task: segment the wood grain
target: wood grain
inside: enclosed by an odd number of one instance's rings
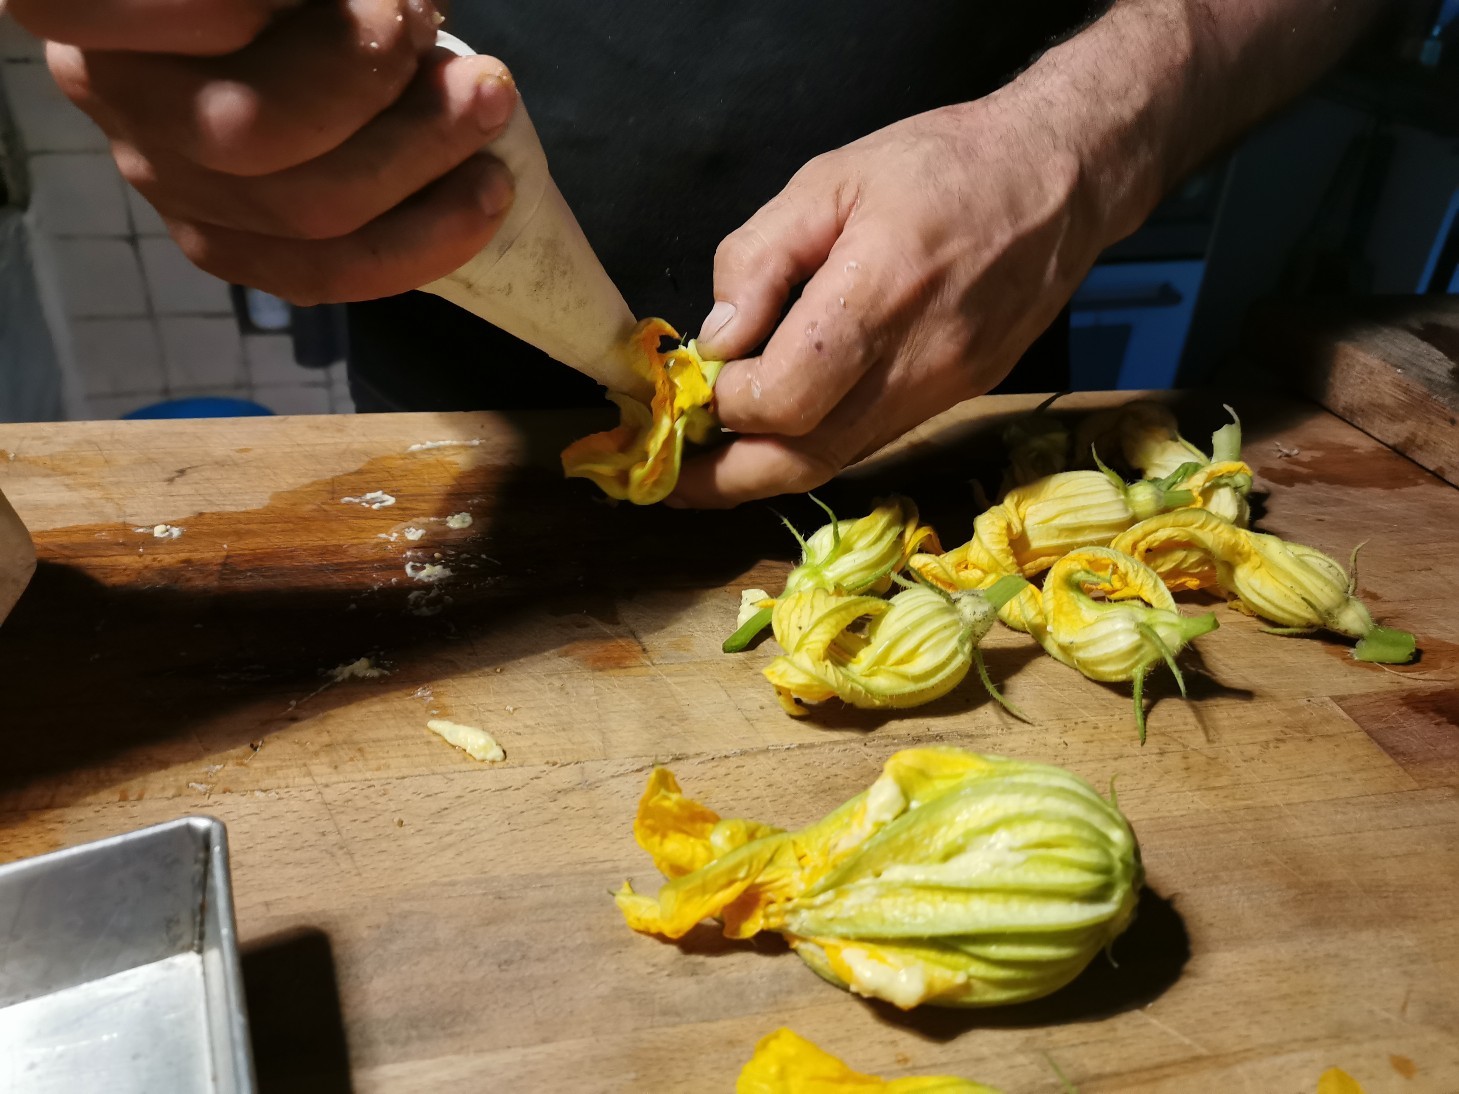
[[[1294,378],[1300,390],[1326,408],[1453,484],[1459,485],[1459,299],[1449,295],[1275,304],[1254,317],[1247,339],[1247,349],[1279,375]]]
[[[2,493],[0,493],[0,624],[4,621],[31,578],[35,565],[35,552],[25,527]]]
[[[1459,1090],[1459,751],[1455,748],[1459,674],[1458,491],[1312,405],[1238,400],[1261,489],[1261,526],[1343,557],[1365,539],[1360,589],[1380,619],[1418,632],[1424,658],[1403,668],[1356,665],[1340,642],[1274,638],[1229,609],[1190,661],[1191,703],[1158,682],[1148,746],[1137,746],[1127,691],[1090,684],[1005,630],[990,638],[990,670],[1034,724],[1014,722],[969,685],[935,705],[891,718],[831,709],[808,723],[783,717],[760,673],[773,651],[721,655],[743,585],[775,586],[795,548],[767,507],[704,515],[608,506],[557,473],[554,453],[584,420],[476,415],[17,426],[0,437],[0,484],[34,531],[42,561],[35,581],[0,634],[0,862],[197,812],[228,822],[257,1057],[265,1091],[728,1091],[758,1037],[786,1024],[872,1073],[962,1073],[1017,1094],[1059,1090],[1049,1058],[1084,1092],[1312,1091],[1323,1068],[1342,1065],[1373,1094]],[[891,751],[927,741],[1057,762],[1104,786],[1112,777],[1141,840],[1151,884],[1133,929],[1076,984],[1046,1001],[1005,1011],[896,1013],[825,986],[776,942],[730,943],[705,926],[677,947],[628,932],[607,895],[626,877],[652,888],[653,872],[630,838],[633,807],[652,764],[669,762],[689,791],[727,814],[803,825],[867,785]],[[971,528],[970,477],[996,478],[996,425],[1035,400],[1007,396],[938,420],[826,493],[848,514],[892,486],[915,496],[952,544]],[[508,751],[504,765],[477,765],[424,728],[435,715],[489,728]],[[1218,399],[1181,408],[1196,439],[1221,422]],[[331,683],[330,669],[370,655],[389,675]],[[411,580],[404,565],[434,560],[454,571],[439,587]],[[398,499],[379,511],[342,501],[374,489]],[[799,502],[784,510],[806,528],[815,511]],[[174,541],[151,536],[158,522],[185,529]],[[454,531],[441,519],[463,511],[474,524]]]

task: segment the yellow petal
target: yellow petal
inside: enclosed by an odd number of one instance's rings
[[[897,1094],[999,1094],[994,1089],[976,1083],[951,1077],[917,1077],[889,1081],[854,1071],[838,1059],[785,1027],[762,1039],[738,1078],[735,1094]]]
[[[653,319],[639,323],[625,351],[634,370],[653,384],[655,392],[650,405],[616,392],[608,396],[620,408],[621,424],[613,430],[581,439],[561,454],[565,475],[593,480],[609,497],[644,505],[656,503],[671,494],[677,483],[685,439],[702,443],[714,429],[713,385],[722,364],[703,360],[694,343],[661,353],[659,345],[663,338],[679,339],[673,328],[661,320]]]
[[[1333,1067],[1327,1070],[1320,1076],[1317,1088],[1317,1094],[1364,1094],[1362,1087],[1351,1076],[1341,1069]]]
[[[672,773],[663,768],[655,768],[640,802],[634,828],[637,844],[652,856],[656,867],[669,878],[679,877],[697,870],[731,850],[766,835],[775,834],[778,830],[744,821],[723,821],[710,809],[685,797]]]

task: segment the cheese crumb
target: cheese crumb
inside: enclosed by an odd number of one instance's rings
[[[328,673],[333,682],[338,683],[353,679],[377,679],[388,675],[388,671],[377,666],[370,657],[362,657],[354,662],[343,664]]]
[[[373,510],[378,510],[395,505],[397,498],[379,490],[375,490],[358,497],[347,497],[340,499],[341,504],[358,504]]]
[[[134,531],[140,534],[149,534],[160,540],[174,540],[178,538],[184,533],[185,529],[181,527],[164,524],[158,524],[151,527],[143,527],[135,528]]]
[[[505,760],[506,754],[498,742],[485,730],[441,719],[433,719],[427,722],[427,728],[441,737],[449,743],[471,755],[475,759],[485,762],[499,762]]]
[[[413,580],[429,584],[433,584],[447,579],[453,576],[453,572],[449,567],[436,563],[423,564],[414,562],[407,562],[405,568],[406,576]]]
[[[440,440],[416,443],[409,446],[406,452],[417,452],[452,447],[476,447],[482,444],[481,439],[471,439],[467,440]]]
[[[403,534],[408,541],[415,542],[423,538],[426,533],[426,529],[412,527],[406,529]]]
[[[463,512],[451,516],[447,518],[446,523],[449,528],[453,530],[462,530],[470,527],[473,523],[473,518],[471,514],[467,512]]]

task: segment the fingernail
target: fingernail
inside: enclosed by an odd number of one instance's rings
[[[493,132],[506,125],[515,109],[517,100],[514,83],[509,76],[498,73],[489,73],[479,78],[476,89],[474,102],[476,121],[484,131]]]
[[[722,333],[734,319],[737,313],[737,308],[733,304],[722,301],[717,301],[702,325],[699,340],[706,343],[711,343],[713,339]]]
[[[514,198],[514,180],[510,172],[500,161],[484,157],[485,163],[481,170],[480,180],[477,187],[477,197],[480,207],[488,216],[495,217],[509,208]]]

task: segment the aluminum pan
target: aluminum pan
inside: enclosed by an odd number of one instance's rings
[[[117,1094],[135,1090],[255,1094],[231,893],[225,827],[213,818],[193,817],[0,867],[0,1089],[24,1094],[101,1089]]]

